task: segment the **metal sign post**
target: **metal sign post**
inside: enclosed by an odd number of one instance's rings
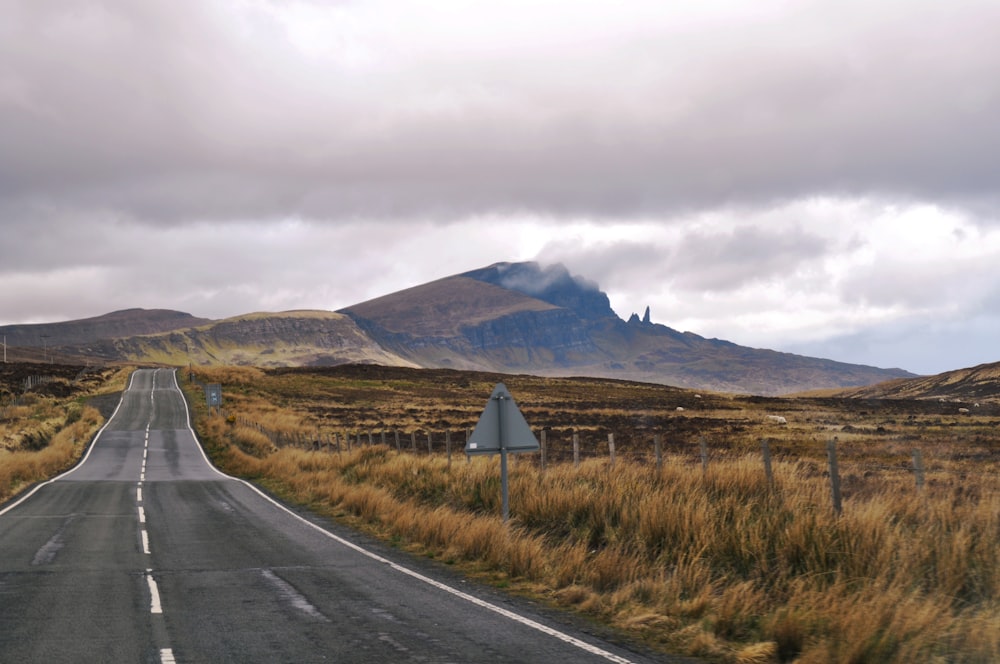
[[[221,384],[209,384],[205,385],[205,394],[208,408],[210,412],[214,409],[217,411],[221,412],[222,400],[222,389]]]
[[[540,445],[506,387],[500,382],[493,391],[476,427],[468,439],[465,451],[467,455],[500,454],[503,521],[509,520],[509,499],[507,454],[537,451]]]

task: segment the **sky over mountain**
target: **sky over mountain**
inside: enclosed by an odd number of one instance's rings
[[[430,280],[504,261],[558,262],[601,286],[623,318],[650,305],[654,322],[743,344],[929,373],[1000,360],[995,341],[1000,335],[1000,62],[1000,5],[992,1],[775,2],[465,2],[202,0],[124,2],[0,0],[0,324],[66,320],[133,306],[174,308],[214,318],[257,310],[336,309]]]

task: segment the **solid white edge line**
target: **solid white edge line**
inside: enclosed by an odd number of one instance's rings
[[[630,660],[614,654],[550,627],[447,585],[394,562],[349,541],[300,516],[265,493],[250,482],[224,473],[213,465],[207,457],[202,447],[199,443],[197,446],[207,464],[220,476],[243,484],[282,511],[330,539],[370,559],[387,565],[396,571],[516,622],[579,648],[584,651],[618,664],[633,664]],[[197,442],[197,436],[191,425],[189,409],[184,399],[188,430]],[[173,373],[174,389],[181,391],[176,381],[176,369]]]
[[[112,414],[95,435],[86,453],[74,467],[67,471],[57,476],[37,485],[30,491],[6,507],[0,510],[0,517],[27,500],[43,487],[70,475],[80,468],[86,462],[96,445],[100,437],[116,416],[124,401],[125,395],[131,388],[137,371],[133,371],[126,388],[123,392],[119,402]]]

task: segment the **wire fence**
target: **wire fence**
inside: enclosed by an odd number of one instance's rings
[[[616,437],[616,433],[571,432],[540,429],[535,432],[541,446],[537,454],[521,455],[518,461],[544,469],[554,464],[578,465],[588,460],[603,459],[611,469],[620,463],[638,464],[661,470],[665,464],[683,465],[697,472],[709,473],[715,464],[737,461],[756,463],[767,483],[775,484],[775,462],[794,462],[798,475],[822,478],[828,482],[833,509],[840,514],[845,498],[883,489],[887,480],[910,485],[914,491],[922,492],[932,487],[954,490],[969,495],[973,485],[979,492],[1000,490],[1000,449],[991,458],[977,459],[959,441],[948,450],[903,445],[897,440],[867,441],[865,445],[844,445],[836,436],[814,441],[814,455],[803,456],[799,445],[786,445],[779,439],[762,437],[751,450],[745,444],[736,446],[723,441],[711,441],[705,437],[678,439],[655,433],[632,432]],[[230,424],[249,428],[266,436],[276,448],[289,447],[326,453],[339,453],[362,447],[382,445],[402,453],[425,455],[446,454],[450,466],[454,457],[466,456],[464,450],[472,429],[406,430],[396,428],[280,431],[241,416],[229,416]]]

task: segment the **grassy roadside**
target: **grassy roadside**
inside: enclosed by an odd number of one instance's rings
[[[693,472],[683,458],[668,458],[661,469],[626,460],[611,468],[605,460],[553,464],[546,469],[518,460],[512,471],[512,524],[500,522],[497,461],[483,458],[449,464],[442,454],[413,455],[375,444],[337,453],[275,447],[256,431],[219,417],[206,417],[201,392],[190,393],[198,432],[216,463],[227,472],[257,481],[284,497],[368,530],[399,546],[461,567],[467,572],[595,618],[662,649],[724,662],[1000,662],[1000,496],[995,483],[966,480],[959,493],[950,485],[932,485],[919,494],[903,484],[911,479],[887,473],[847,498],[843,517],[829,510],[827,479],[809,463],[785,457],[774,460],[774,485],[766,483],[755,460],[737,455],[714,462],[706,473]],[[298,397],[308,391],[334,389],[311,375],[293,390],[284,376],[269,385],[261,374],[233,372],[230,403],[273,426],[312,428]],[[389,401],[403,388],[377,381],[350,386],[361,409],[377,410],[380,390]],[[745,434],[730,427],[733,447],[739,449]],[[450,404],[438,403],[434,411],[457,410]],[[408,395],[409,416],[419,418]]]
[[[72,467],[79,459],[105,420],[98,409],[87,404],[90,398],[123,390],[129,371],[122,369],[109,373],[100,384],[81,391],[64,387],[69,396],[53,396],[61,391],[50,389],[50,393],[30,394],[20,400],[18,405],[6,408],[0,427],[0,504],[4,503],[35,483],[46,480]]]

